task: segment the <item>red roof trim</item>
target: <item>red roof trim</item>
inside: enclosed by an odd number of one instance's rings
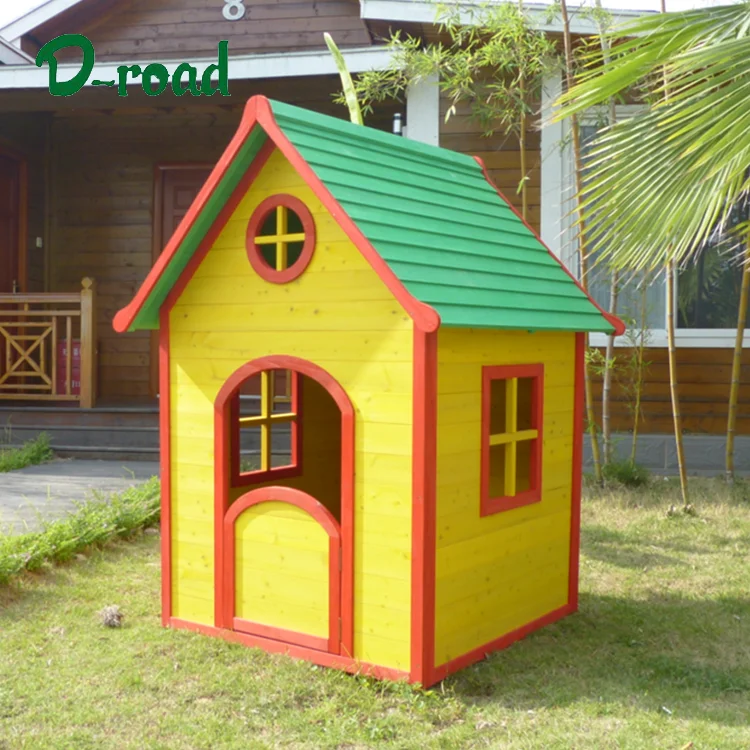
[[[119,334],[128,330],[178,250],[192,226],[238,153],[255,124],[259,124],[281,152],[304,179],[414,322],[419,329],[428,332],[436,331],[440,324],[440,317],[433,308],[413,297],[321,181],[276,123],[269,101],[265,96],[257,95],[247,101],[240,127],[162,253],[142,284],[132,301],[114,316],[113,327]]]
[[[155,287],[213,193],[220,183],[230,165],[236,157],[257,121],[256,111],[257,107],[257,97],[253,97],[246,105],[240,126],[196,197],[190,208],[182,220],[131,302],[116,314],[113,321],[113,328],[119,333],[126,333]]]
[[[313,191],[397,300],[413,320],[416,326],[425,332],[432,332],[438,329],[441,320],[436,310],[413,297],[322,182],[276,123],[270,103],[266,97],[258,96],[252,99],[257,99],[258,121],[271,139],[292,165],[305,180]]]
[[[539,235],[528,223],[497,186],[490,177],[486,167],[482,159],[477,156],[473,156],[474,160],[478,163],[483,173],[486,180],[529,230],[533,235],[561,267],[583,293],[615,330],[615,336],[622,335],[626,329],[624,322],[617,317],[606,311],[596,302],[582,286],[579,281],[562,262],[549,248],[544,242]]]

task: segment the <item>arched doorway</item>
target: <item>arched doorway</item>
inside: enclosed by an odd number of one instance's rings
[[[247,362],[228,378],[215,401],[215,620],[217,626],[333,653],[352,655],[354,411],[346,392],[328,372],[304,359],[274,355]]]

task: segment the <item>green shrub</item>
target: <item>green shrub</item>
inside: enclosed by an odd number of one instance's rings
[[[65,562],[87,547],[100,546],[115,538],[128,537],[142,528],[157,524],[160,513],[160,495],[158,478],[155,477],[140,485],[132,487],[121,493],[106,497],[100,494],[81,504],[76,512],[60,520],[45,523],[41,531],[20,535],[0,535],[0,585],[7,584],[12,577],[24,571],[39,570],[44,564]]]
[[[647,469],[629,460],[624,460],[620,461],[612,461],[604,465],[602,469],[603,475],[606,482],[620,485],[626,487],[641,487],[647,485],[650,480],[650,474]]]
[[[36,438],[27,442],[21,448],[0,448],[0,472],[7,472],[23,468],[32,465],[37,465],[52,459],[53,455],[50,445],[50,438],[46,433],[42,433]]]

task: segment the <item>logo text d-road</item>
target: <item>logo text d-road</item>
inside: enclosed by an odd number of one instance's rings
[[[188,63],[179,64],[171,77],[167,68],[162,63],[151,63],[142,68],[139,64],[117,66],[117,80],[104,81],[95,79],[90,82],[94,86],[116,87],[120,97],[127,97],[127,84],[139,79],[146,96],[157,96],[163,93],[170,84],[175,95],[180,96],[188,92],[194,96],[210,96],[218,92],[223,96],[229,96],[228,83],[228,41],[219,41],[218,46],[218,62],[207,66],[200,76],[196,67]],[[80,34],[64,34],[46,43],[39,51],[36,57],[36,65],[41,68],[45,62],[49,65],[49,91],[52,96],[70,96],[81,90],[88,82],[95,64],[95,53],[93,45],[88,38]],[[54,54],[67,47],[80,50],[83,57],[80,69],[70,80],[58,81],[58,62]],[[213,88],[211,80],[214,75],[218,78],[218,84]]]

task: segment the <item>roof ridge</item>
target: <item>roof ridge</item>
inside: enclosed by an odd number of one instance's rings
[[[410,139],[381,130],[367,126],[358,125],[348,120],[305,109],[295,105],[268,99],[275,117],[278,113],[283,117],[298,117],[300,122],[306,124],[311,121],[324,130],[344,132],[356,140],[374,141],[391,149],[402,150],[408,153],[421,153],[432,158],[443,159],[451,163],[471,169],[473,160],[471,156],[437,146]]]

